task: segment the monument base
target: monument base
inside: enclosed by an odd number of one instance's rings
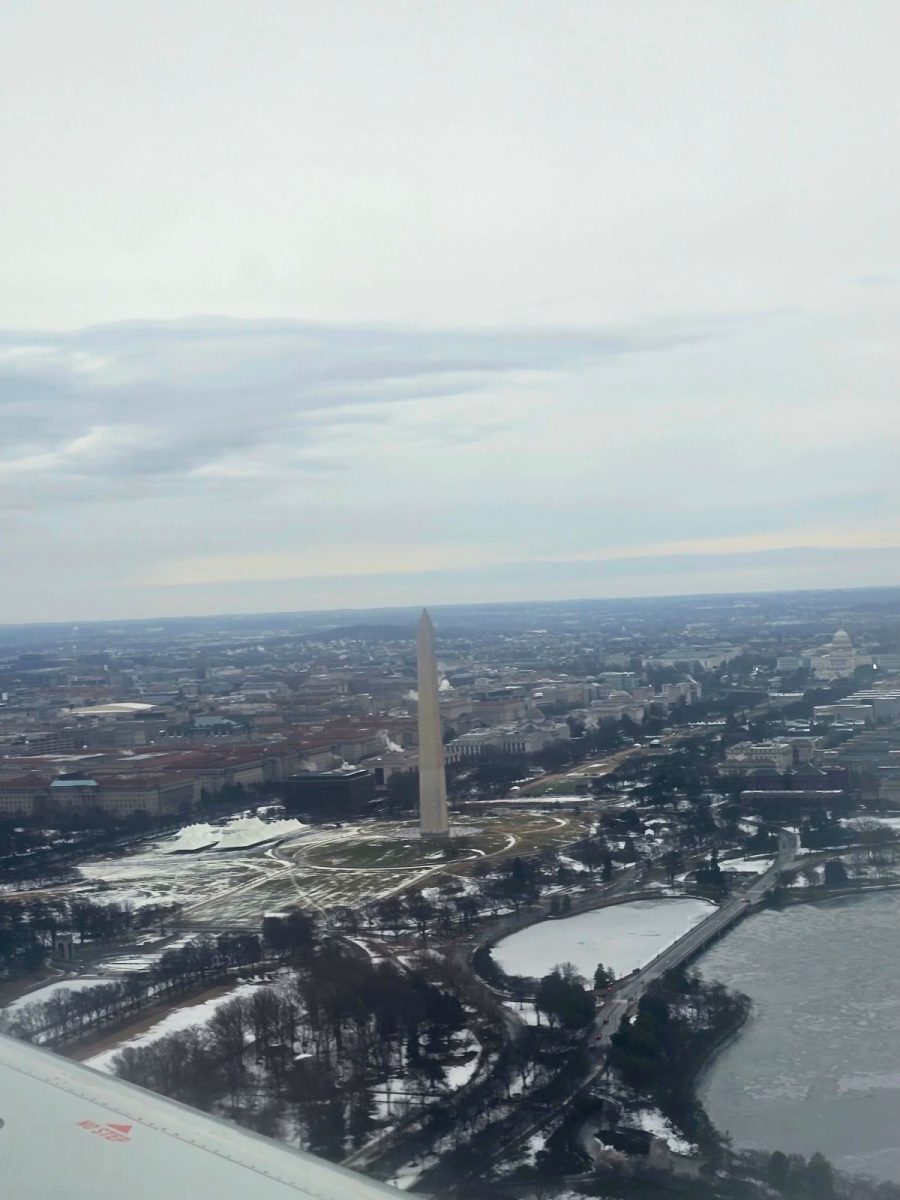
[[[451,825],[448,829],[439,831],[431,831],[419,829],[414,836],[418,836],[421,839],[445,840],[470,836],[476,833],[480,832],[480,827],[475,825]]]

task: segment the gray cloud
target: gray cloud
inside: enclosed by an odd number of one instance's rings
[[[715,320],[643,321],[613,329],[461,331],[214,319],[133,323],[66,333],[0,332],[0,406],[6,435],[0,457],[1,526],[10,581],[10,615],[67,615],[70,596],[79,596],[79,615],[197,611],[276,606],[312,607],[345,594],[374,603],[378,586],[400,601],[441,582],[456,597],[509,586],[515,594],[541,595],[541,588],[656,591],[751,566],[722,556],[770,549],[782,558],[753,557],[752,573],[823,575],[828,552],[860,572],[882,570],[866,553],[900,542],[892,441],[879,436],[894,410],[878,349],[871,370],[862,369],[855,337],[835,340],[831,321],[784,313]],[[827,380],[818,370],[826,352],[833,366]],[[788,565],[791,546],[806,555]]]
[[[211,467],[228,454],[274,443],[301,451],[316,443],[323,428],[377,421],[378,415],[364,410],[483,389],[487,381],[514,372],[551,372],[620,355],[661,351],[713,334],[711,321],[675,330],[660,323],[618,333],[585,330],[433,331],[285,322],[206,320],[125,324],[62,334],[0,331],[0,395],[6,435],[0,461],[0,480],[8,486],[21,479],[54,493],[74,480],[88,491],[104,492],[104,480],[118,484],[123,477],[174,480],[197,468]],[[479,437],[476,427],[449,429],[446,435],[458,442]]]

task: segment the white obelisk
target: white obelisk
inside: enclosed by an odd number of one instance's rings
[[[420,830],[423,835],[445,835],[449,833],[443,748],[439,707],[439,693],[437,667],[434,651],[434,629],[427,611],[423,609],[417,632],[417,673],[419,752],[419,792]]]

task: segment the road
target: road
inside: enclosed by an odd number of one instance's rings
[[[761,903],[767,891],[776,883],[781,872],[791,864],[799,848],[799,836],[784,829],[779,835],[779,848],[775,859],[768,870],[754,879],[739,895],[732,897],[636,973],[619,982],[596,1014],[593,1038],[598,1072],[603,1069],[611,1038],[618,1028],[622,1018],[634,1008],[650,984],[669,970],[690,961],[701,950],[729,927],[739,921]]]
[[[755,879],[737,896],[730,899],[707,918],[662,952],[642,969],[618,982],[598,1010],[589,1037],[591,1064],[587,1072],[579,1079],[574,1081],[567,1105],[584,1088],[609,1070],[608,1055],[612,1036],[618,1029],[622,1019],[633,1011],[647,988],[667,971],[689,961],[710,942],[761,904],[767,891],[777,882],[779,874],[794,861],[799,847],[799,836],[783,830],[779,836],[779,849],[771,867]],[[542,1128],[559,1113],[562,1106],[557,1105],[553,1112],[543,1112],[527,1122],[513,1134],[508,1134],[501,1149],[495,1157],[505,1156],[515,1146]]]
[[[592,778],[608,775],[630,758],[657,757],[678,743],[698,736],[697,730],[679,730],[663,734],[653,740],[657,745],[648,742],[627,746],[604,757],[573,764],[566,770],[543,775],[532,782],[522,786],[520,792],[521,797],[540,799],[541,795],[547,792],[550,785],[566,780],[574,787]]]

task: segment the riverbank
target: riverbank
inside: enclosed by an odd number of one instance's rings
[[[610,1061],[620,1078],[632,1089],[638,1099],[646,1095],[689,1141],[698,1144],[705,1156],[715,1161],[720,1157],[724,1139],[710,1119],[696,1092],[696,1084],[703,1067],[725,1043],[733,1039],[747,1020],[751,1007],[749,996],[677,969],[668,973],[650,985],[633,1020],[623,1024],[611,1047]]]

